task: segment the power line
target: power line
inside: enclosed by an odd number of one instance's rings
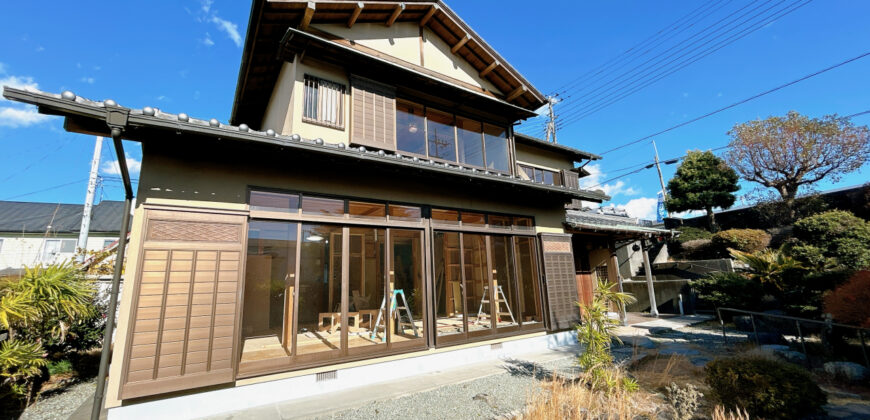
[[[813,0],[808,0],[802,3],[798,0],[768,16],[763,17],[758,21],[752,23],[724,39],[719,40],[724,36],[739,28],[745,23],[779,5],[782,1],[742,22],[722,34],[711,39],[681,54],[668,62],[651,69],[642,69],[643,74],[639,76],[634,76],[620,85],[608,90],[603,91],[581,103],[573,105],[568,117],[560,122],[560,128],[587,117],[649,86],[739,40],[765,27],[770,23],[779,19],[809,4]],[[681,52],[679,51],[657,62],[653,66]],[[713,42],[718,42],[708,47],[704,47]]]
[[[581,75],[559,88],[556,94],[562,94],[566,93],[580,82],[586,79],[586,76],[592,74],[592,78],[604,72],[610,64],[620,60],[624,57],[628,57],[641,50],[647,42],[659,37],[659,36],[667,31],[672,31],[678,29],[681,24],[680,22],[684,19],[695,14],[700,9],[714,5],[718,1],[710,1],[707,6],[703,5],[669,25],[668,25],[649,37],[620,54],[616,56],[599,66]],[[658,44],[644,51],[641,56],[648,53],[660,44]],[[694,22],[682,30],[687,29],[698,22]],[[678,31],[675,35],[683,31]],[[700,19],[706,18],[706,14],[705,16]]]
[[[76,184],[87,181],[89,179],[87,178],[75,181],[50,187],[41,190],[30,192],[9,197],[2,199],[5,201],[11,200],[13,199],[31,195],[60,188]]]
[[[588,188],[594,188],[605,184],[614,180],[622,178],[647,169],[651,169],[654,165],[654,161],[646,161],[648,162],[641,163],[618,169],[612,170],[614,172],[618,172],[626,170],[635,169],[630,172],[618,175]],[[870,114],[870,110],[866,110],[861,112],[855,113],[841,117],[841,119],[849,119],[858,116]],[[681,160],[687,157],[688,155],[681,156],[667,159],[663,159],[660,161],[666,163],[673,161]],[[728,148],[731,145],[726,145],[707,150],[713,152]]]
[[[764,96],[800,82],[853,62],[870,55],[870,51],[846,60],[810,74],[760,93],[697,117],[676,125],[649,135],[645,136],[622,145],[605,151],[598,154],[603,155],[629,146],[668,132],[706,118]]]
[[[581,97],[582,98],[587,97],[593,93],[600,90],[605,87],[610,85],[628,75],[639,73],[643,71],[646,65],[673,50],[678,49],[675,53],[668,55],[665,59],[677,53],[698,42],[700,40],[691,40],[703,34],[723,21],[745,9],[758,0],[751,0],[753,1],[701,30],[680,41],[654,56],[611,79]],[[731,21],[711,33],[714,34],[723,28],[731,24],[734,21]],[[710,35],[708,33],[699,39],[702,40]],[[693,41],[684,47],[682,45],[690,41]],[[654,65],[663,60],[658,60]],[[775,0],[764,0],[768,2]],[[787,0],[779,0],[781,2]]]

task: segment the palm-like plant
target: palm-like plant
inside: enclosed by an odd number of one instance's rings
[[[621,311],[622,307],[637,300],[631,294],[615,291],[615,285],[604,280],[599,280],[591,304],[580,304],[584,320],[576,329],[579,342],[585,345],[584,351],[580,356],[578,362],[583,369],[589,372],[609,389],[613,388],[608,380],[608,376],[606,368],[612,365],[613,359],[609,351],[613,340],[619,341],[613,330],[620,324],[619,320],[610,316],[610,310],[615,306],[617,311]],[[631,388],[631,384],[626,383],[627,387]]]
[[[39,374],[42,367],[47,364],[41,345],[38,343],[12,339],[0,343],[0,378],[2,378],[2,383],[8,385],[12,392],[19,395],[25,395],[29,393],[31,383],[30,379]]]
[[[789,256],[781,249],[767,249],[753,253],[749,253],[731,249],[729,250],[733,258],[747,265],[750,270],[749,277],[757,280],[762,283],[768,283],[773,285],[779,289],[782,289],[782,278],[784,273],[790,270],[801,270],[806,269],[800,262]]]

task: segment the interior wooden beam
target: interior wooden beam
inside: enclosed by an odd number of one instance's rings
[[[308,1],[307,5],[301,22],[299,28],[303,30],[306,30],[310,24],[314,14],[316,6],[314,1]]]
[[[347,23],[347,28],[352,28],[356,21],[360,15],[364,7],[364,3],[360,1],[359,3],[358,1],[353,12]]]
[[[480,77],[484,77],[487,75],[500,65],[500,63],[496,60],[495,60],[483,70],[479,73]]]
[[[428,22],[434,15],[439,9],[437,5],[432,5],[431,7],[423,17],[420,21],[420,27],[425,26]]]
[[[524,85],[521,85],[513,91],[507,96],[506,101],[510,102],[520,96],[526,92],[528,88]]]
[[[471,39],[470,35],[466,34],[463,38],[458,41],[451,49],[452,54],[456,54],[459,49],[463,46]]]
[[[394,23],[405,8],[406,7],[404,3],[400,3],[398,4],[397,4],[393,12],[390,17],[386,23],[386,26],[390,26]]]

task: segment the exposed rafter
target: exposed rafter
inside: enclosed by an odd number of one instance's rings
[[[302,20],[299,26],[299,29],[306,30],[310,24],[315,12],[316,8],[315,2],[309,1],[307,4]]]
[[[398,4],[397,4],[394,10],[386,23],[386,26],[391,26],[398,18],[400,14],[404,11],[406,7],[405,3],[400,3]]]
[[[521,86],[517,88],[507,96],[506,100],[509,102],[513,101],[515,99],[526,92],[528,89],[525,85],[521,85]]]
[[[495,61],[494,61],[483,70],[479,73],[480,77],[485,77],[496,68],[501,64],[497,61],[497,60]]]
[[[426,25],[439,9],[440,8],[436,5],[432,5],[431,7],[421,19],[419,24],[421,27]]]
[[[360,1],[361,2],[357,2],[354,10],[352,14],[347,23],[347,27],[351,29],[360,15],[364,7],[364,3]]]
[[[462,38],[451,48],[451,53],[456,54],[458,50],[464,46],[471,38],[472,37],[468,34],[467,34]]]

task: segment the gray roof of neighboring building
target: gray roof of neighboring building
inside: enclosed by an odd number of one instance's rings
[[[610,210],[606,208],[601,209],[567,210],[565,224],[570,227],[578,230],[599,231],[634,234],[667,235],[673,235],[676,231],[665,229],[655,228],[644,224],[642,220],[630,217],[622,211]]]
[[[80,229],[84,205],[78,204],[65,204],[30,202],[0,201],[0,232],[21,233],[43,233],[49,230],[53,233],[78,233]],[[93,207],[90,228],[90,232],[119,232],[122,219],[124,205],[123,201],[103,201]]]

